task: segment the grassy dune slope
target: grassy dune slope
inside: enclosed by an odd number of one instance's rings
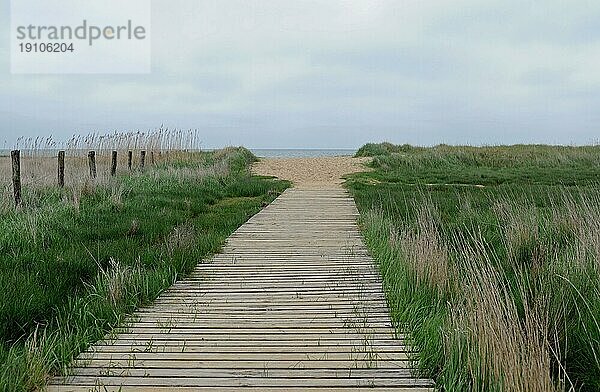
[[[121,321],[125,315],[141,305],[147,304],[178,278],[190,272],[201,259],[219,250],[227,236],[284,189],[288,183],[252,176],[248,172],[248,166],[256,158],[246,149],[228,149],[210,153],[186,154],[138,173],[82,184],[81,188],[60,190],[52,187],[29,187],[25,189],[25,207],[17,212],[6,202],[0,222],[0,287],[4,288],[0,301],[0,391],[32,390],[42,385],[47,376],[65,367],[77,353]]]
[[[431,148],[370,144],[358,151],[359,156],[373,156],[373,172],[352,175],[347,183],[358,204],[365,237],[382,271],[394,321],[410,332],[414,344],[420,351],[418,362],[425,373],[435,378],[448,391],[509,391],[600,390],[600,147],[509,146],[484,148],[439,146]]]

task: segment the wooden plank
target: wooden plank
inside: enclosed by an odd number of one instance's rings
[[[315,360],[333,360],[340,361],[362,359],[371,353],[378,361],[405,361],[409,359],[405,352],[400,352],[393,353],[363,352],[299,353],[271,353],[267,354],[260,352],[224,353],[218,353],[190,352],[183,350],[180,352],[146,352],[124,353],[96,352],[85,352],[80,355],[78,359],[84,361],[91,359],[94,360],[129,360],[133,358],[140,361],[150,360],[159,361],[238,361],[265,361],[269,362],[290,361]]]
[[[168,312],[172,311],[197,314],[203,312],[212,311],[212,309],[227,308],[253,308],[257,311],[269,312],[278,309],[292,309],[296,304],[300,306],[302,299],[307,303],[301,306],[305,308],[311,303],[316,304],[312,309],[316,308],[333,311],[337,309],[350,309],[354,312],[385,309],[387,305],[383,301],[373,304],[368,308],[362,308],[360,301],[356,300],[337,298],[335,303],[322,305],[319,300],[323,298],[317,297],[310,302],[306,298],[298,298],[298,301],[280,301],[274,302],[266,300],[255,300],[251,302],[245,302],[241,299],[235,300],[213,300],[202,303],[189,300],[187,302],[177,301],[162,302],[157,304],[151,309]],[[143,310],[138,311],[143,313]]]
[[[370,328],[374,327],[392,329],[391,321],[353,320],[338,319],[334,321],[330,320],[321,321],[317,320],[270,320],[254,319],[252,320],[238,320],[235,322],[237,329],[243,329],[292,328],[300,328],[304,330],[310,330],[328,328],[354,328],[354,326],[365,326],[365,328]],[[209,319],[195,318],[197,319],[187,321],[170,319],[147,321],[149,320],[127,322],[125,328],[130,331],[140,332],[155,329],[163,330],[167,328],[180,330],[185,329],[200,330],[210,328],[226,329],[232,325],[232,320],[221,319],[213,320]]]
[[[170,289],[165,292],[174,293],[181,292],[188,293],[192,290],[203,291],[219,290],[223,291],[238,290],[249,290],[254,291],[266,289],[275,290],[316,290],[316,289],[328,291],[341,290],[367,290],[377,292],[381,292],[382,284],[365,284],[355,283],[351,281],[345,282],[323,281],[302,282],[300,281],[293,282],[292,280],[286,281],[273,280],[268,282],[248,281],[238,280],[240,281],[231,281],[223,282],[209,281],[203,282],[199,281],[195,283],[176,284]]]
[[[167,377],[143,377],[109,376],[92,377],[86,376],[70,377],[69,382],[76,385],[81,384],[99,383],[101,385],[110,385],[114,386],[125,385],[156,386],[167,386],[171,387],[190,386],[198,387],[205,386],[236,387],[240,386],[267,387],[283,387],[300,385],[310,387],[354,387],[358,386],[371,387],[387,387],[404,386],[427,387],[433,384],[427,380],[415,378],[394,378],[372,377],[353,378],[347,377],[325,378],[296,378],[272,377],[268,376],[268,369],[265,369],[265,376],[259,377],[245,377],[241,378],[231,377],[179,377],[175,378]]]
[[[223,332],[218,329],[214,329],[209,332],[201,332],[198,330],[187,330],[176,328],[166,328],[162,331],[144,333],[140,332],[129,333],[125,332],[119,333],[118,339],[174,339],[197,340],[219,340],[223,338],[242,340],[270,340],[283,339],[310,340],[308,339],[323,340],[333,339],[345,340],[384,339],[394,339],[392,332],[370,333],[372,332],[360,333],[354,333],[347,331],[335,333],[324,330],[317,332],[309,332],[306,330],[299,331],[295,333],[254,331],[248,330],[238,332],[234,331],[227,332]]]
[[[204,353],[250,353],[257,352],[265,354],[276,353],[290,353],[290,345],[267,345],[259,346],[255,345],[247,346],[249,345],[225,346],[219,347],[203,345],[185,345],[183,340],[180,345],[158,345],[153,342],[149,342],[127,345],[93,345],[88,352],[109,352],[113,353],[148,352],[181,352]],[[378,353],[399,353],[412,352],[403,346],[391,345],[387,345],[363,347],[352,345],[299,345],[295,344],[293,352],[298,353],[320,354],[325,353],[334,353],[365,352],[366,348]]]
[[[278,293],[296,293],[300,292],[305,293],[338,294],[338,293],[357,294],[371,294],[379,297],[384,298],[381,292],[381,286],[371,286],[355,284],[354,285],[336,286],[330,284],[312,285],[299,285],[296,287],[291,287],[287,285],[276,285],[278,284],[249,287],[248,286],[236,288],[229,286],[222,286],[218,284],[206,285],[196,284],[198,285],[175,286],[164,293],[167,294],[197,294],[201,295],[210,293],[241,294],[263,293],[268,290],[269,294]]]
[[[173,388],[169,386],[165,387],[159,386],[127,386],[126,390],[119,386],[106,386],[95,383],[90,384],[72,385],[50,385],[47,390],[49,392],[172,392]],[[251,392],[345,392],[349,391],[360,392],[372,392],[375,390],[371,387],[309,387],[305,386],[301,387],[292,387],[288,386],[282,387],[251,387],[242,386],[234,388],[235,390]],[[435,388],[423,387],[412,387],[395,386],[391,387],[381,387],[376,389],[377,392],[434,392]],[[208,387],[193,387],[179,386],[176,391],[187,392],[231,392],[231,387],[210,386]]]
[[[245,303],[264,306],[279,305],[289,305],[303,301],[310,302],[314,302],[335,301],[335,303],[341,303],[345,302],[351,305],[359,305],[361,301],[376,301],[379,303],[374,306],[385,307],[385,303],[381,298],[365,296],[361,298],[356,298],[340,295],[301,295],[273,296],[273,298],[256,295],[250,298],[239,295],[225,298],[217,296],[206,297],[203,303],[185,296],[177,298],[169,298],[167,297],[157,300],[156,306],[166,305],[183,308],[187,307],[188,309],[203,306],[210,306],[216,304],[241,304]],[[247,302],[243,301],[247,298]]]
[[[292,317],[287,320],[282,320],[277,318],[263,318],[261,317],[251,318],[236,317],[238,318],[218,317],[218,318],[211,314],[210,317],[184,317],[180,318],[174,317],[145,317],[137,320],[133,318],[126,323],[127,327],[145,327],[153,325],[161,325],[169,323],[178,327],[192,327],[199,324],[209,323],[211,325],[216,325],[231,326],[232,322],[235,321],[235,325],[240,328],[244,328],[247,323],[253,325],[259,324],[262,325],[277,324],[274,326],[287,326],[286,321],[291,322],[289,326],[311,324],[311,325],[324,324],[321,328],[325,328],[329,326],[340,326],[336,324],[341,322],[347,324],[355,323],[358,324],[366,324],[371,326],[388,327],[391,321],[385,318],[359,318],[361,317],[347,318],[342,317],[336,318],[326,318],[324,317],[307,319]]]
[[[290,347],[294,352],[297,347],[324,347],[333,346],[359,348],[367,347],[380,347],[385,346],[398,347],[402,347],[403,340],[390,338],[382,339],[354,339],[318,338],[306,339],[308,338],[289,337],[273,339],[264,339],[255,336],[253,339],[238,339],[225,337],[210,339],[199,339],[195,340],[188,337],[178,337],[171,335],[161,337],[153,337],[145,339],[128,339],[121,337],[118,339],[106,339],[98,342],[92,347],[103,346],[125,346],[144,345],[149,348],[157,346],[168,347],[166,346],[189,347],[197,346],[204,347],[242,347],[245,349],[249,347]]]
[[[304,305],[269,304],[271,305],[240,303],[241,304],[228,303],[218,304],[213,302],[198,308],[196,312],[190,312],[190,307],[185,307],[183,311],[166,307],[158,311],[157,307],[143,308],[139,309],[135,314],[141,316],[145,314],[151,314],[155,313],[164,314],[171,313],[183,316],[193,316],[214,314],[217,316],[221,316],[220,312],[225,312],[229,316],[240,316],[247,317],[254,314],[279,316],[279,317],[295,315],[299,312],[308,317],[312,317],[324,314],[335,318],[351,316],[382,315],[388,315],[385,306],[373,306],[368,308],[364,308],[358,304],[354,307],[352,303],[333,305],[314,303],[312,306],[308,304]]]
[[[410,369],[414,368],[410,361],[396,360],[392,361],[376,360],[376,358],[370,359],[361,359],[358,354],[356,359],[336,360],[328,360],[323,358],[311,359],[301,359],[272,361],[264,360],[164,360],[137,359],[134,353],[130,358],[117,360],[118,359],[93,359],[79,360],[75,363],[76,367],[98,367],[108,369],[115,367],[142,368],[153,368],[168,369],[172,368],[181,369],[191,369],[198,370],[193,374],[199,374],[201,369],[227,368],[230,369],[250,369],[263,368],[276,369],[302,368],[319,369],[358,369],[362,368],[367,369],[371,368],[384,369]]]
[[[393,378],[397,379],[402,378],[413,378],[413,370],[404,368],[396,369],[388,369],[366,368],[357,369],[353,368],[347,369],[314,369],[298,368],[282,369],[278,368],[274,369],[264,367],[253,369],[232,369],[226,368],[206,369],[202,369],[202,377],[217,378],[234,377],[238,378],[255,377],[263,377],[267,375],[271,377],[282,378],[334,378],[338,377],[351,378],[365,378],[370,377]],[[70,376],[100,376],[104,375],[121,376],[126,375],[136,377],[189,377],[190,373],[189,369],[172,368],[148,368],[138,367],[134,368],[126,367],[112,367],[107,370],[102,368],[92,367],[85,367],[81,368],[74,368]]]

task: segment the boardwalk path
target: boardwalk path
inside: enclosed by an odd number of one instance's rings
[[[81,355],[70,376],[49,387],[50,391],[61,391],[102,390],[145,391],[226,391],[233,390],[254,391],[357,390],[430,391],[431,381],[413,377],[403,340],[394,338],[379,276],[364,246],[355,221],[357,211],[353,201],[338,185],[325,189],[289,189],[274,202],[238,229],[230,238],[222,254],[217,255],[208,263],[200,263],[191,277],[174,285],[156,300],[154,306],[137,311],[128,329],[98,343]]]

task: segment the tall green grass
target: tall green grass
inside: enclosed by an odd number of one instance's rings
[[[179,154],[177,158],[133,174],[95,182],[89,181],[75,194],[72,189],[61,190],[51,187],[29,187],[24,189],[24,206],[21,210],[5,207],[0,222],[0,287],[4,288],[0,301],[0,390],[7,391],[33,390],[42,386],[48,377],[64,369],[77,354],[123,320],[125,316],[136,308],[149,303],[176,280],[187,274],[206,256],[219,250],[225,239],[240,225],[289,185],[284,182],[251,176],[247,167],[256,159],[247,149],[229,148],[211,153]]]
[[[394,320],[406,330],[419,352],[417,360],[424,374],[435,378],[439,386],[448,391],[511,391],[600,390],[600,227],[600,147],[553,147],[547,146],[475,147],[391,148],[366,148],[377,153],[372,163],[374,172],[352,175],[347,183],[357,201],[366,240],[380,266]]]

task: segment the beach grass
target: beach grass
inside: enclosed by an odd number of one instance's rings
[[[600,387],[600,146],[570,147],[525,145],[492,147],[442,146],[430,147],[397,146],[387,143],[366,145],[358,151],[357,156],[372,156],[372,172],[350,175],[347,182],[361,213],[361,226],[368,245],[380,267],[394,322],[406,333],[419,353],[415,359],[424,375],[433,377],[441,388],[450,391],[598,391]]]
[[[25,181],[23,204],[18,210],[11,203],[9,185],[5,188],[0,216],[0,287],[4,288],[0,301],[0,391],[25,391],[38,389],[53,375],[62,373],[77,354],[119,324],[135,309],[148,304],[173,283],[191,272],[200,261],[219,250],[228,236],[251,216],[271,201],[290,184],[286,182],[250,175],[248,166],[256,159],[247,149],[228,148],[213,152],[179,153],[148,168],[92,180],[85,177],[60,190],[49,181]],[[44,163],[37,166],[42,172],[47,165],[53,171],[41,177],[54,178],[54,164]]]

